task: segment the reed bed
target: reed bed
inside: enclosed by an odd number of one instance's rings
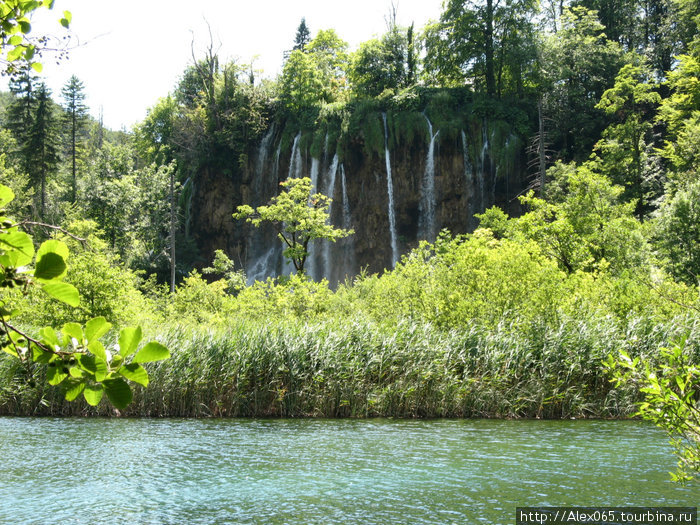
[[[404,321],[390,327],[363,319],[322,321],[317,323],[284,320],[277,323],[234,321],[226,328],[210,329],[176,326],[165,327],[157,337],[171,349],[172,358],[149,367],[151,382],[146,390],[136,386],[133,403],[119,415],[153,417],[370,417],[430,418],[435,417],[568,418],[590,417],[611,418],[631,416],[640,393],[627,389],[614,389],[601,365],[606,356],[622,349],[653,361],[659,347],[680,334],[690,334],[689,346],[700,361],[698,321],[689,315],[659,322],[639,318],[622,322],[611,318],[561,319],[556,323],[500,323],[495,327],[469,323],[460,329],[444,330],[427,323]],[[95,409],[82,402],[65,403],[59,389],[45,385],[40,366],[32,370],[33,383],[16,360],[0,358],[0,415],[115,415],[115,411],[104,401]]]

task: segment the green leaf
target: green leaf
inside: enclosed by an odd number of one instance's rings
[[[98,340],[94,340],[88,344],[88,349],[95,357],[100,359],[106,363],[108,362],[106,351],[104,345]]]
[[[63,13],[63,17],[59,21],[62,26],[67,29],[68,29],[72,20],[72,13],[69,11],[64,11]]]
[[[83,370],[88,373],[94,376],[96,381],[100,382],[106,378],[109,371],[105,361],[92,355],[82,354],[76,354],[76,359]]]
[[[38,73],[41,73],[43,70],[43,66],[41,63],[37,62],[33,62],[31,65],[32,69]]]
[[[169,358],[170,354],[167,348],[158,342],[152,341],[145,345],[136,355],[132,361],[134,363],[143,363],[159,361]]]
[[[31,238],[27,233],[16,231],[10,231],[0,235],[0,250],[4,249],[6,252],[3,258],[7,259],[2,263],[6,266],[20,267],[29,264],[32,260],[34,256],[34,246]]]
[[[46,253],[39,259],[37,261],[34,274],[37,279],[46,280],[50,280],[61,277],[65,274],[67,267],[62,256],[55,253]]]
[[[20,20],[19,22],[20,30],[25,34],[29,33],[31,30],[31,25],[28,21],[24,20]]]
[[[99,383],[95,384],[90,384],[85,387],[83,394],[85,399],[89,405],[93,406],[97,406],[102,398],[104,393],[104,388],[102,384]]]
[[[60,343],[57,335],[55,331],[52,327],[47,327],[39,329],[39,334],[42,338],[42,342],[48,345],[53,347],[60,346]]]
[[[67,283],[59,282],[51,282],[44,285],[42,288],[48,295],[70,306],[76,307],[80,304],[80,299],[78,291],[75,287]]]
[[[46,374],[49,385],[55,386],[59,384],[68,377],[68,371],[65,367],[64,361],[59,359],[50,363]]]
[[[136,329],[132,327],[121,330],[118,341],[120,349],[120,354],[125,358],[134,353],[135,352],[142,337],[141,327],[137,325]]]
[[[55,253],[59,255],[64,259],[68,259],[69,255],[69,250],[66,244],[58,240],[53,239],[43,242],[37,251],[37,259],[48,253]]]
[[[12,190],[7,186],[0,184],[0,207],[4,206],[13,200],[15,196]]]
[[[23,37],[20,35],[13,35],[9,40],[9,45],[13,46],[17,46],[23,43]]]
[[[87,322],[85,326],[85,334],[88,341],[91,342],[98,339],[104,335],[111,329],[112,325],[106,321],[105,317],[96,317]],[[106,356],[104,359],[106,360]]]
[[[40,348],[36,345],[32,345],[32,360],[37,363],[41,363],[45,364],[50,362],[51,358],[54,354],[45,351]]]
[[[69,256],[69,249],[63,242],[51,239],[44,242],[37,251],[36,256],[37,261],[35,272],[35,277],[45,280],[57,279],[63,277],[66,271],[66,261]]]
[[[82,379],[89,376],[80,368],[78,367],[71,367],[69,370],[69,375],[73,378],[78,379]]]
[[[149,378],[146,370],[140,365],[135,363],[122,366],[119,370],[119,373],[126,378],[147,388],[149,382]]]
[[[80,324],[73,322],[68,322],[63,325],[62,329],[62,333],[76,339],[78,343],[82,343],[84,336],[82,328]]]
[[[103,383],[108,397],[113,406],[118,409],[123,409],[131,403],[133,396],[131,389],[126,381],[120,378],[114,378],[116,379],[105,380]]]
[[[71,380],[67,385],[67,389],[65,393],[65,399],[68,401],[73,401],[84,391],[85,387],[85,382],[76,380]]]
[[[7,345],[2,347],[2,350],[6,353],[16,358],[18,358],[19,357],[17,353],[12,345]]]
[[[22,47],[16,47],[12,49],[7,53],[7,59],[10,63],[16,60],[21,56],[23,49]]]

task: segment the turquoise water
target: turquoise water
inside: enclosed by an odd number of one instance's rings
[[[162,524],[259,523],[428,524],[471,523],[514,524],[515,506],[688,506],[700,503],[700,485],[682,487],[668,481],[668,472],[676,465],[662,432],[644,423],[629,421],[363,420],[156,420],[134,419],[40,419],[0,418],[0,523]]]

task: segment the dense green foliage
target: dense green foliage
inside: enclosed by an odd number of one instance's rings
[[[60,107],[30,71],[37,45],[28,39],[27,13],[52,2],[3,2],[0,45],[15,79],[0,103],[0,187],[8,214],[25,220],[2,224],[4,271],[0,302],[12,306],[13,327],[27,334],[4,345],[14,356],[0,360],[0,413],[107,414],[112,408],[99,400],[102,391],[119,408],[132,398],[126,380],[151,386],[134,392],[127,414],[201,416],[372,416],[619,417],[639,412],[668,429],[686,467],[697,468],[696,397],[700,356],[697,304],[700,269],[700,9],[694,0],[632,0],[549,2],[448,0],[440,18],[419,31],[388,21],[386,32],[352,50],[332,28],[313,33],[302,19],[278,79],[258,79],[252,65],[221,61],[212,46],[186,69],[172,93],[157,101],[133,132],[111,132],[85,113],[80,79],[69,80]],[[190,226],[199,187],[222,180],[249,196],[254,160],[263,137],[275,137],[282,153],[300,147],[318,159],[322,150],[343,160],[351,150],[380,158],[400,144],[425,143],[427,116],[445,144],[458,143],[465,128],[473,139],[465,148],[465,162],[488,148],[492,167],[524,159],[537,166],[536,183],[520,196],[520,213],[511,216],[494,207],[479,215],[479,229],[465,236],[443,232],[434,243],[421,243],[381,276],[362,274],[332,289],[303,275],[310,239],[341,237],[327,221],[328,198],[311,194],[309,179],[288,180],[267,207],[243,200],[236,216],[254,223],[274,222],[298,274],[246,285],[238,259],[219,249],[209,269],[209,253],[199,253]],[[157,340],[136,353],[140,332],[121,327],[138,322]],[[48,300],[53,291],[83,298],[78,308]],[[173,349],[171,360],[140,366],[163,356],[163,343]],[[120,347],[109,355],[99,337],[111,338]],[[63,231],[37,226],[36,218],[55,222]],[[67,386],[62,394],[32,377]],[[23,287],[34,278],[48,281],[39,287]]]
[[[141,364],[169,358],[169,352],[162,344],[152,341],[136,352],[141,339],[141,328],[125,328],[120,332],[118,345],[112,353],[98,340],[108,333],[112,325],[102,317],[93,318],[83,326],[74,322],[65,322],[59,335],[50,325],[39,330],[39,338],[35,339],[9,322],[18,313],[15,307],[18,298],[11,293],[2,293],[0,304],[0,348],[15,359],[29,376],[27,382],[34,383],[32,372],[35,365],[45,365],[44,373],[46,382],[53,386],[62,385],[66,401],[73,401],[82,393],[88,405],[97,406],[105,393],[115,408],[123,409],[132,401],[132,391],[126,379],[144,386],[148,386],[148,374]],[[35,254],[33,240],[27,233],[21,232],[11,218],[0,215],[0,289],[4,291],[19,288],[26,294],[35,285],[52,298],[75,308],[81,303],[78,289],[63,280],[66,274],[69,249],[63,242],[53,239],[43,242]],[[0,184],[0,207],[10,202],[15,196],[9,187]],[[127,364],[126,359],[135,353],[134,357]],[[35,260],[34,269],[29,265]]]

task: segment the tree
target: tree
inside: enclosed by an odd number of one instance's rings
[[[536,4],[533,0],[447,0],[444,5],[444,9],[439,22],[426,27],[425,34],[426,55],[425,60],[426,75],[439,83],[459,85],[467,82],[473,84],[477,90],[492,96],[500,96],[508,91],[521,92],[523,85],[523,73],[535,56],[532,20],[535,14]]]
[[[36,78],[25,71],[25,74],[16,77],[11,80],[9,87],[13,97],[7,109],[8,127],[12,132],[15,140],[16,149],[12,152],[23,172],[28,173],[30,169],[30,161],[29,151],[25,146],[28,141],[29,132],[32,127],[36,105],[36,96],[34,86]]]
[[[561,28],[555,33],[547,36],[542,44],[539,60],[541,90],[544,94],[544,113],[555,122],[551,129],[552,146],[560,152],[560,158],[581,161],[589,157],[593,145],[606,125],[606,119],[603,110],[595,108],[604,92],[613,86],[615,77],[623,64],[623,54],[620,45],[606,38],[602,24],[598,21],[595,13],[579,7],[564,10],[560,20]]]
[[[294,41],[294,45],[292,49],[304,52],[306,47],[310,40],[310,32],[306,24],[305,18],[302,18],[300,23],[297,29],[296,35]]]
[[[318,105],[323,100],[324,86],[322,74],[311,55],[295,49],[290,55],[284,66],[281,81],[281,98],[284,106],[294,114],[298,114],[305,109]]]
[[[623,203],[620,198],[624,188],[613,184],[605,177],[591,170],[589,166],[566,165],[558,163],[547,171],[551,180],[545,193],[547,200],[535,197],[532,191],[520,200],[531,209],[521,217],[514,219],[507,235],[517,238],[519,237],[537,242],[545,253],[558,262],[561,268],[568,273],[606,269],[614,273],[643,266],[647,252],[647,245],[642,233],[641,223],[634,217],[634,203]]]
[[[42,83],[34,84],[34,79],[25,73],[13,81],[10,87],[15,97],[8,110],[10,120],[9,125],[16,139],[18,160],[21,168],[28,176],[28,188],[35,189],[34,216],[43,219],[45,216],[47,187],[47,178],[57,171],[59,160],[59,131],[56,113],[50,90]]]
[[[395,25],[380,39],[372,39],[362,43],[353,56],[349,73],[354,90],[359,95],[372,97],[380,95],[385,89],[400,89],[409,86],[415,73],[415,63],[411,62],[415,59],[415,50],[409,47],[408,34]]]
[[[68,138],[68,153],[71,164],[71,202],[77,202],[77,164],[83,151],[88,119],[88,109],[84,102],[85,98],[84,85],[74,74],[67,82],[62,91],[62,96],[64,101],[65,121]]]
[[[237,219],[244,219],[258,228],[263,221],[273,222],[279,230],[278,237],[287,246],[282,254],[293,263],[298,275],[304,274],[304,266],[308,256],[309,242],[314,239],[322,239],[334,242],[351,234],[355,231],[334,228],[328,221],[329,217],[328,210],[332,199],[320,193],[311,195],[311,180],[306,178],[288,180],[279,184],[283,190],[278,196],[272,198],[269,204],[254,209],[248,205],[239,206],[233,216]]]
[[[700,126],[700,45],[696,52],[690,55],[682,55],[678,57],[677,67],[669,73],[665,85],[671,91],[670,95],[661,101],[658,120],[666,126],[667,133],[665,146],[661,153],[670,163],[672,168],[669,172],[669,178],[672,185],[683,184],[688,181],[695,179],[700,168]]]
[[[340,38],[332,28],[328,30],[320,30],[314,39],[310,41],[306,47],[306,52],[310,54],[321,74],[323,84],[324,100],[328,102],[335,101],[347,87],[346,82],[347,70],[349,66],[348,44]]]
[[[611,40],[619,43],[629,50],[635,49],[638,38],[636,31],[638,26],[637,13],[639,0],[575,0],[571,3],[573,7],[582,7],[590,11],[596,11],[599,22],[604,26],[606,36]]]
[[[0,350],[20,360],[31,376],[33,365],[45,365],[47,382],[51,385],[62,385],[66,400],[73,401],[82,393],[89,405],[97,405],[105,394],[116,409],[125,408],[133,400],[129,381],[148,386],[148,374],[141,364],[169,358],[168,348],[152,340],[140,349],[141,327],[121,329],[117,346],[110,352],[100,340],[112,327],[102,316],[92,319],[83,326],[72,322],[65,323],[59,334],[51,327],[43,327],[36,339],[11,324],[13,312],[12,296],[5,293],[9,289],[21,287],[26,293],[29,286],[38,286],[51,297],[70,306],[79,306],[79,294],[75,287],[63,281],[67,271],[68,246],[57,239],[46,240],[36,251],[31,236],[19,229],[22,224],[5,215],[5,208],[15,197],[10,187],[0,185]],[[0,54],[5,62],[5,72],[15,74],[19,71],[26,73],[29,66],[40,72],[42,65],[33,59],[46,39],[34,40],[27,36],[31,29],[28,16],[39,7],[53,7],[53,0],[5,0],[0,5]],[[49,90],[42,83],[36,91],[36,107],[27,106],[26,120],[22,138],[26,147],[34,147],[30,176],[41,181],[41,217],[44,213],[46,176],[56,167],[57,155],[55,119]],[[68,28],[71,16],[66,10],[60,24]],[[27,97],[33,92],[29,86]]]
[[[658,197],[658,191],[648,186],[652,184],[645,175],[648,154],[647,150],[652,141],[651,137],[656,107],[662,99],[657,91],[658,86],[653,82],[651,70],[638,57],[634,62],[624,65],[616,77],[614,86],[604,92],[602,98],[595,108],[602,109],[607,115],[615,117],[615,121],[603,131],[601,140],[596,144],[595,149],[598,156],[596,165],[600,172],[616,183],[624,186],[627,200],[637,200],[637,211],[640,215],[648,205]]]
[[[38,211],[37,216],[43,220],[46,215],[46,208],[47,184],[48,178],[56,172],[60,160],[59,151],[59,125],[50,91],[42,82],[37,89],[36,100],[36,108],[32,125],[30,129],[24,146],[29,163],[29,171],[30,182],[38,191]]]
[[[668,266],[673,276],[691,285],[700,284],[700,181],[696,178],[677,190],[672,195],[668,195],[659,211],[656,223],[656,240],[662,254],[666,258]]]

